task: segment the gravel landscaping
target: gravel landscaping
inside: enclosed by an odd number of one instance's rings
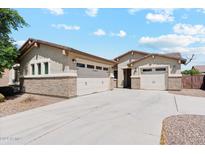
[[[66,99],[61,98],[45,96],[29,94],[23,94],[14,96],[11,97],[7,97],[5,101],[0,103],[0,117],[2,117],[8,115],[15,114],[15,113],[24,111],[35,108],[42,106],[43,106],[59,102]]]
[[[197,89],[183,89],[180,91],[169,91],[169,93],[181,95],[191,96],[200,97],[205,97],[205,90]]]

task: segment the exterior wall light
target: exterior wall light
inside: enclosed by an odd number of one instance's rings
[[[33,44],[35,45],[33,46],[38,47],[38,44],[36,43]]]
[[[72,61],[75,65],[76,62],[76,59],[72,59]]]
[[[62,50],[62,54],[65,55],[66,55],[66,51],[64,50]]]

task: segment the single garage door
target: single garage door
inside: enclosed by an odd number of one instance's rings
[[[110,82],[110,78],[77,78],[77,95],[84,95],[93,93],[98,92],[109,90]]]
[[[166,88],[167,72],[167,68],[165,67],[161,67],[163,68],[142,68],[141,71],[140,85],[141,89],[160,90],[164,90],[168,89]]]

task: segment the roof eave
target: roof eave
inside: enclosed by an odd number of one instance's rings
[[[135,63],[143,60],[151,56],[158,56],[167,58],[171,59],[180,60],[182,64],[186,64],[186,59],[180,58],[176,58],[164,55],[156,54],[151,54],[147,55],[143,57],[142,58],[129,63],[128,62],[128,66],[129,66]]]
[[[21,47],[19,50],[21,52],[22,52],[27,49],[24,49],[27,43],[28,45],[29,41],[33,42],[29,45],[31,46],[36,43],[41,44],[52,46],[52,47],[57,48],[64,50],[68,50],[72,52],[75,52],[80,54],[85,55],[89,57],[89,56],[100,60],[105,61],[111,64],[115,64],[117,63],[116,61],[107,59],[100,57],[84,52],[80,51],[76,49],[60,45],[53,43],[40,40],[29,38]],[[19,58],[25,53],[20,53],[19,57],[17,58],[21,59]]]

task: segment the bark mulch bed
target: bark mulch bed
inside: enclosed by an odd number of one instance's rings
[[[7,97],[5,101],[0,103],[0,117],[1,117],[13,114],[24,111],[39,107],[55,103],[59,102],[66,99],[61,98],[45,96],[29,94],[22,94],[20,95],[13,96],[11,97]]]
[[[191,96],[200,97],[205,97],[205,90],[197,89],[183,89],[180,91],[169,91],[169,93],[181,95]]]

